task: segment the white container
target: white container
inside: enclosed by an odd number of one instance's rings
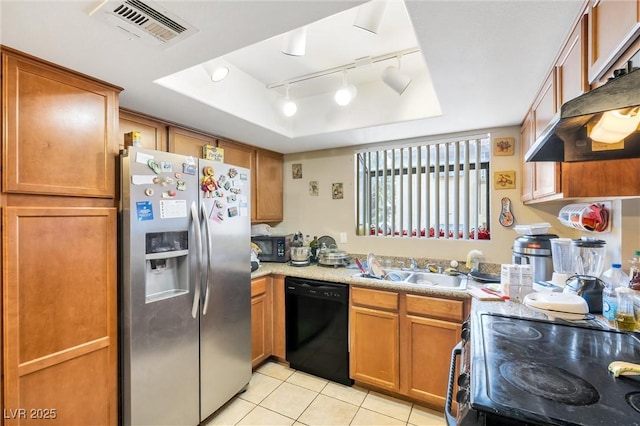
[[[522,225],[516,225],[514,228],[517,233],[525,235],[533,235],[546,234],[551,226],[549,223],[534,223],[536,224]]]

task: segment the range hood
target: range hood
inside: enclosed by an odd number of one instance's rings
[[[632,69],[630,60],[625,70],[618,70],[619,76],[612,79],[602,86],[563,104],[559,112],[525,155],[525,161],[530,162],[542,161],[567,162],[619,159],[640,158],[640,131],[636,130],[621,142],[611,144],[595,142],[588,137],[587,127],[591,127],[600,120],[604,112],[640,106],[640,69]]]

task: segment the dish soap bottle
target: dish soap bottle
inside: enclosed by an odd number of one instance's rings
[[[602,276],[605,286],[602,293],[602,304],[603,302],[602,312],[603,316],[613,325],[615,323],[617,310],[617,299],[616,288],[621,287],[627,287],[628,278],[621,268],[621,264],[617,263],[613,263],[611,268],[604,272]]]

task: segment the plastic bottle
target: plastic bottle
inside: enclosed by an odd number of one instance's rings
[[[311,258],[312,261],[315,261],[317,256],[318,246],[318,240],[317,236],[314,236],[313,240],[310,242]]]
[[[636,291],[640,291],[640,250],[635,250],[633,257],[630,261],[631,265],[630,270],[630,279],[628,285],[628,287]]]
[[[605,285],[602,295],[603,306],[602,311],[603,316],[612,324],[615,322],[617,309],[617,299],[616,288],[621,287],[626,287],[628,282],[628,278],[621,268],[621,264],[617,263],[613,263],[610,268],[601,275]]]

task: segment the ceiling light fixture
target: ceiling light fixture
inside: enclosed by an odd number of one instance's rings
[[[289,32],[284,36],[281,52],[287,55],[294,56],[304,56],[306,49],[306,37],[307,27],[303,27],[296,29]]]
[[[202,65],[213,82],[219,82],[223,80],[227,76],[229,72],[229,68],[225,66],[220,66],[210,63],[206,63]]]
[[[341,106],[348,106],[355,97],[357,93],[357,88],[353,85],[347,85],[347,79],[346,77],[347,73],[346,68],[343,72],[343,78],[342,85],[335,93],[334,98],[336,103]]]
[[[369,57],[357,59],[355,62],[344,64],[336,67],[323,70],[291,78],[283,81],[267,84],[267,89],[272,89],[300,82],[338,73],[347,70],[369,65],[386,60],[395,59],[401,56],[419,52],[420,50],[416,47],[373,57]]]
[[[401,60],[402,56],[400,53],[397,57],[398,63],[397,67],[390,66],[385,69],[382,74],[382,81],[400,95],[402,95],[412,81],[411,76],[401,70]]]
[[[378,34],[379,29],[386,7],[386,2],[374,0],[359,7],[357,15],[353,25],[356,27],[375,34]]]
[[[618,143],[637,130],[640,123],[640,106],[629,110],[616,110],[604,112],[600,119],[591,130],[589,136],[592,140],[603,143]]]
[[[278,106],[282,112],[286,117],[291,117],[295,115],[297,111],[297,106],[295,102],[289,98],[289,86],[287,83],[286,88],[286,97],[278,99]]]

